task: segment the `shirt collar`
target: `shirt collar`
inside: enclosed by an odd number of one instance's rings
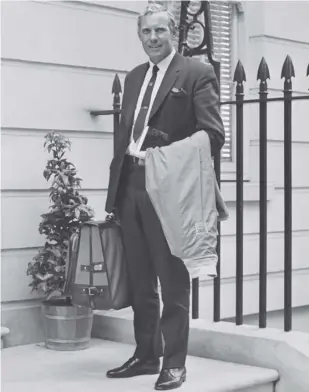
[[[157,66],[159,69],[159,71],[161,71],[165,73],[171,62],[176,52],[177,51],[173,48],[172,52],[165,58],[162,61],[157,64]],[[155,64],[149,60],[150,68],[152,69]]]

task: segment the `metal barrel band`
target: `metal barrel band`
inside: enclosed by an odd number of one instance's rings
[[[67,339],[62,339],[48,338],[48,342],[57,343],[77,343],[88,342],[88,337],[84,338],[76,338],[75,340]]]
[[[92,317],[91,314],[87,314],[89,315],[83,315],[67,316],[63,316],[49,315],[45,315],[45,318],[55,320],[75,320],[88,319]]]

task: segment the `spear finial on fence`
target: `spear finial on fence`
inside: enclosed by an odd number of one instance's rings
[[[120,80],[118,74],[116,73],[113,83],[112,88],[112,94],[118,94],[122,92],[122,90]]]
[[[293,63],[291,57],[288,55],[287,55],[284,62],[282,69],[281,76],[281,78],[285,78],[287,80],[292,79],[290,78],[295,77],[295,72]]]
[[[268,65],[264,57],[262,57],[258,70],[257,76],[257,80],[261,80],[259,81],[264,82],[268,79],[270,79],[270,74]]]
[[[285,92],[289,92],[292,91],[292,77],[295,77],[295,72],[293,63],[291,57],[288,55],[287,55],[282,68],[281,77],[285,79],[284,84],[284,90]]]
[[[236,67],[234,74],[234,78],[233,81],[239,83],[237,84],[242,84],[245,80],[246,82],[246,76],[244,68],[240,60],[239,60]]]
[[[116,74],[113,82],[112,89],[112,94],[114,95],[113,100],[113,106],[115,111],[119,111],[120,109],[120,94],[122,91],[121,84],[119,79],[118,74]]]
[[[308,64],[306,76],[309,76],[309,64]]]
[[[264,57],[262,57],[258,70],[257,76],[257,80],[260,80],[260,94],[263,93],[265,93],[263,95],[266,99],[267,93],[267,79],[270,79],[270,74],[268,66]]]
[[[112,87],[113,101],[113,117],[114,127],[113,138],[114,150],[114,154],[115,156],[117,142],[116,139],[117,139],[119,135],[120,117],[121,109],[121,105],[120,94],[122,91],[120,80],[118,75],[116,72],[113,83]]]

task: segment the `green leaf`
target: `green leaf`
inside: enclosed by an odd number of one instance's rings
[[[79,208],[76,208],[74,214],[75,212],[75,218],[78,219],[80,218],[80,212]]]
[[[44,294],[47,290],[47,286],[48,287],[46,282],[43,282],[39,284],[38,287],[38,288],[44,292]]]
[[[61,257],[61,251],[60,253],[59,249],[54,249],[56,248],[52,249],[51,248],[51,253],[57,258]]]
[[[44,275],[43,275],[40,273],[36,274],[35,273],[35,277],[39,279],[44,282],[51,278],[52,276],[53,278],[53,274],[47,273]]]
[[[64,185],[67,186],[69,182],[69,180],[68,176],[67,176],[63,174],[61,175]]]

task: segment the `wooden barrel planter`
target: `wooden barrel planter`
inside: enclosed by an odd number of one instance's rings
[[[93,318],[93,314],[91,309],[84,307],[79,307],[70,305],[64,300],[50,300],[42,302],[42,311],[44,320],[45,342],[46,347],[50,349],[65,351],[72,351],[85,349],[90,346],[91,333]]]

